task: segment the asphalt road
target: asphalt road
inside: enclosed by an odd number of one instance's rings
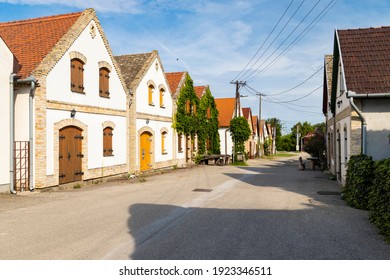
[[[261,160],[249,160],[249,167],[217,166],[199,166],[148,177],[144,180],[118,181],[74,189],[13,196],[0,195],[0,259],[172,259],[217,259],[266,259],[270,260],[295,259],[390,259],[390,247],[377,232],[376,228],[368,221],[368,212],[347,207],[337,193],[341,188],[321,171],[298,171],[298,156],[273,161]]]

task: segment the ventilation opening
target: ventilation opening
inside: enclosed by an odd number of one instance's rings
[[[197,188],[192,191],[194,192],[210,192],[213,190],[211,189],[205,189]]]

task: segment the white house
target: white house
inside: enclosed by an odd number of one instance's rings
[[[131,153],[130,168],[131,172],[142,172],[175,166],[177,163],[174,152],[175,148],[175,132],[172,127],[173,103],[170,90],[159,55],[157,51],[148,53],[125,55],[115,57],[120,67],[126,82],[126,86],[130,91],[132,95],[131,110],[135,111],[135,122],[130,123],[130,134],[131,136],[130,147],[136,151]]]
[[[389,60],[390,27],[382,27],[378,28],[371,28],[340,30],[335,31],[333,60],[331,66],[326,67],[324,87],[328,91],[324,93],[323,111],[327,118],[328,148],[329,163],[330,170],[334,172],[340,182],[344,184],[346,177],[347,165],[350,155],[365,154],[371,156],[374,160],[378,160],[390,157],[390,131],[389,127],[390,117],[390,75]],[[326,57],[326,64],[331,59],[330,57]]]
[[[234,146],[230,132],[230,123],[231,119],[235,116],[236,108],[236,98],[216,98],[215,101],[217,109],[219,113],[218,117],[219,123],[219,128],[218,132],[220,137],[220,143],[221,147],[220,148],[221,154],[233,155],[233,148]],[[240,112],[237,114],[243,116],[242,108],[240,108]]]
[[[93,9],[88,9],[83,12],[25,20],[0,24],[0,34],[16,58],[13,66],[15,77],[12,85],[15,96],[15,141],[29,142],[30,147],[30,157],[29,188],[43,188],[68,183],[95,179],[127,172],[128,160],[127,135],[127,96],[123,81],[102,28]],[[19,177],[10,187],[12,192],[19,187],[23,190],[24,186],[19,186]],[[4,74],[2,70],[0,79],[4,80],[11,75],[13,71]],[[23,172],[19,170],[15,174]]]
[[[0,192],[8,191],[10,182],[10,159],[11,153],[13,149],[10,144],[10,89],[12,81],[10,83],[10,75],[13,71],[15,58],[10,49],[0,37],[0,107],[0,124],[3,129],[3,134],[0,138],[1,153],[0,162]]]

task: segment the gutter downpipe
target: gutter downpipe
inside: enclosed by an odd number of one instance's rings
[[[14,183],[14,80],[16,75],[17,74],[13,73],[10,76],[9,85],[10,83],[10,144],[9,142],[10,148],[10,193],[12,194],[16,194]]]
[[[15,81],[18,83],[30,83],[31,87],[30,86],[29,103],[29,141],[30,145],[29,152],[29,167],[30,171],[29,188],[30,191],[34,191],[33,180],[33,173],[34,175],[33,168],[33,124],[34,126],[33,117],[33,98],[35,94],[36,85],[37,81],[34,77],[33,74],[25,79]]]
[[[350,104],[354,109],[357,113],[360,119],[361,119],[362,127],[362,154],[365,155],[366,153],[366,139],[367,123],[362,113],[358,108],[354,102],[354,97],[357,97],[355,93],[348,92],[347,97],[349,98],[349,102]]]

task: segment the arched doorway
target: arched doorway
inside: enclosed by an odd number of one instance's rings
[[[82,153],[82,142],[83,138],[82,133],[82,129],[74,126],[68,126],[59,130],[59,184],[63,184],[82,180],[82,175],[84,174],[82,171],[82,159],[84,156]]]
[[[152,149],[151,151],[152,143],[152,134],[149,132],[143,132],[140,136],[140,170],[143,171],[149,170],[151,167],[151,157]]]

